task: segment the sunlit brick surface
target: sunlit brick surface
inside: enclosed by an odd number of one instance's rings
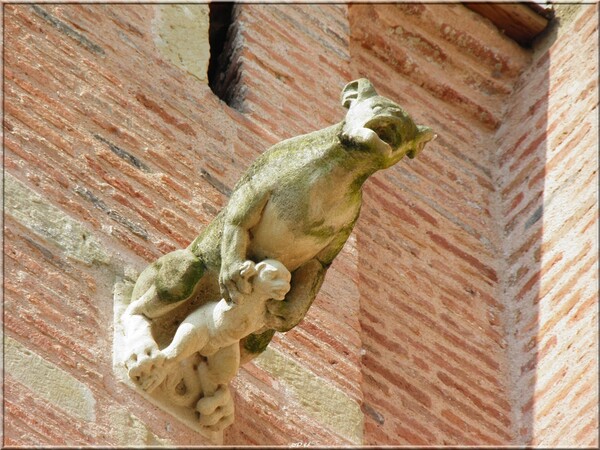
[[[79,396],[92,396],[93,415],[71,414],[17,370],[5,374],[5,445],[200,445],[208,442],[116,380],[112,373],[112,286],[129,266],[139,270],[163,253],[186,246],[225,204],[232,186],[254,158],[275,142],[336,123],[345,115],[338,96],[346,81],[367,75],[381,93],[401,103],[419,123],[433,127],[439,136],[416,160],[404,161],[366,182],[363,209],[356,230],[329,271],[326,281],[305,320],[295,329],[274,339],[272,348],[310,376],[326,400],[334,392],[363,410],[363,444],[460,445],[536,444],[550,446],[597,446],[597,41],[598,8],[590,5],[573,9],[534,51],[520,48],[481,17],[460,5],[239,5],[234,12],[235,110],[218,99],[206,84],[170,63],[156,47],[153,26],[157,5],[5,5],[4,9],[5,183],[5,333],[73,386],[83,386]],[[297,386],[252,362],[243,368],[233,383],[237,421],[225,434],[225,445],[352,444],[355,439],[304,401]]]

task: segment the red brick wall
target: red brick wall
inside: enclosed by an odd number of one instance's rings
[[[439,136],[417,160],[405,162],[377,176],[368,184],[358,233],[361,303],[363,388],[366,416],[365,443],[495,445],[511,441],[511,408],[505,370],[508,363],[502,318],[505,306],[499,295],[501,239],[497,227],[493,137],[518,76],[529,61],[527,52],[497,33],[493,26],[460,5],[399,5],[350,7],[352,57],[359,73],[384,86],[385,94],[397,99],[421,122],[432,126]],[[370,27],[372,22],[385,22],[385,28]]]
[[[384,87],[417,117],[435,128],[440,136],[422,157],[375,177],[368,186],[358,235],[363,353],[363,410],[366,414],[365,442],[372,444],[488,444],[509,443],[565,445],[596,444],[597,355],[597,239],[596,235],[597,171],[597,84],[592,74],[597,67],[597,16],[595,7],[582,8],[582,17],[562,29],[553,46],[541,44],[532,64],[523,74],[527,54],[500,37],[478,15],[466,13],[461,6],[394,5],[350,7],[352,61],[360,72]],[[541,211],[540,204],[551,201],[553,191],[560,200]],[[382,31],[368,25],[374,22],[387,23]],[[571,199],[566,215],[562,203]]]
[[[509,336],[511,382],[519,442],[552,447],[598,446],[598,402],[598,335],[597,326],[598,251],[597,218],[598,186],[598,91],[597,87],[598,53],[598,6],[586,5],[566,11],[561,24],[536,51],[531,67],[523,74],[505,121],[497,133],[498,157],[498,188],[500,192],[505,241],[504,250],[506,274],[503,291],[512,314]]]
[[[276,141],[338,122],[345,113],[337,101],[341,87],[356,76],[368,76],[383,94],[399,101],[421,123],[434,127],[439,137],[420,157],[378,175],[366,185],[364,208],[356,232],[330,270],[321,294],[300,326],[274,340],[272,347],[316,382],[305,385],[345,393],[350,404],[362,404],[364,444],[496,444],[509,442],[590,443],[595,434],[597,416],[590,413],[595,373],[590,366],[597,345],[594,285],[597,243],[594,236],[595,165],[591,149],[579,159],[556,148],[593,148],[596,85],[587,85],[593,59],[595,8],[586,8],[549,50],[532,55],[498,33],[488,22],[459,5],[241,5],[236,12],[240,80],[236,111],[217,99],[206,84],[169,63],[157,50],[152,37],[156,5],[43,5],[5,5],[5,153],[7,213],[5,223],[5,329],[11,352],[39,370],[41,381],[22,373],[19,362],[10,358],[5,381],[6,445],[123,445],[127,443],[192,445],[206,441],[114,379],[112,372],[112,285],[132,266],[138,270],[163,253],[187,245],[227,201],[228,191],[253,158]],[[346,444],[357,440],[323,416],[269,368],[251,362],[235,379],[236,422],[224,435],[227,444]],[[44,388],[46,375],[51,383],[60,380],[79,404]],[[547,204],[540,219],[523,232],[524,222],[556,191],[556,202]],[[564,196],[583,200],[567,202],[574,225],[560,228]],[[562,105],[576,79],[588,97]],[[577,58],[568,58],[573,44],[586,47]],[[521,301],[514,293],[524,285],[532,286]],[[526,134],[531,125],[548,139]],[[520,366],[538,354],[522,374]]]

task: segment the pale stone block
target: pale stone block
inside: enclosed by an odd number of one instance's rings
[[[112,435],[117,445],[126,447],[137,446],[170,446],[174,445],[169,440],[160,438],[150,431],[148,427],[138,418],[120,407],[111,407],[109,417]]]
[[[162,56],[177,66],[203,81],[207,81],[207,73],[210,56],[209,31],[209,4],[173,4],[156,6],[156,15],[152,25],[154,41]]]
[[[90,389],[71,375],[30,350],[11,337],[5,335],[4,342],[5,373],[28,388],[36,395],[40,397],[52,405],[64,410],[70,416],[91,422],[95,420],[95,405],[96,401]]]
[[[293,394],[295,400],[313,417],[320,423],[324,424],[356,445],[362,445],[364,417],[360,405],[342,391],[330,385],[327,381],[320,378],[306,368],[280,352],[269,347],[260,356],[255,359],[255,364],[270,373],[275,379],[285,384]]]
[[[24,185],[11,175],[7,173],[5,177],[5,205],[7,213],[23,225],[43,238],[52,242],[64,250],[67,255],[87,264],[110,264],[111,258],[105,251],[101,243],[91,235],[89,231],[77,221],[70,217]]]

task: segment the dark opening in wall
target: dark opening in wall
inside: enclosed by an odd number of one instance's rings
[[[209,29],[210,57],[208,71],[208,83],[213,92],[226,103],[233,108],[240,109],[242,101],[241,97],[240,74],[238,57],[241,47],[236,19],[238,6],[231,2],[210,2],[209,7],[209,18],[210,24]]]

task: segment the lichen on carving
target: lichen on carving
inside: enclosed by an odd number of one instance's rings
[[[428,127],[416,125],[407,113],[393,101],[378,95],[369,80],[359,79],[348,84],[342,91],[342,105],[349,110],[342,122],[319,131],[280,142],[259,156],[233,189],[229,203],[188,248],[167,254],[146,268],[136,281],[129,302],[117,316],[123,334],[120,364],[124,365],[131,380],[143,390],[190,411],[200,429],[218,433],[233,422],[234,408],[228,385],[240,366],[265,350],[274,334],[290,330],[302,320],[320,289],[327,270],[346,242],[358,217],[362,199],[362,185],[371,174],[395,164],[405,156],[413,159],[435,135]]]

